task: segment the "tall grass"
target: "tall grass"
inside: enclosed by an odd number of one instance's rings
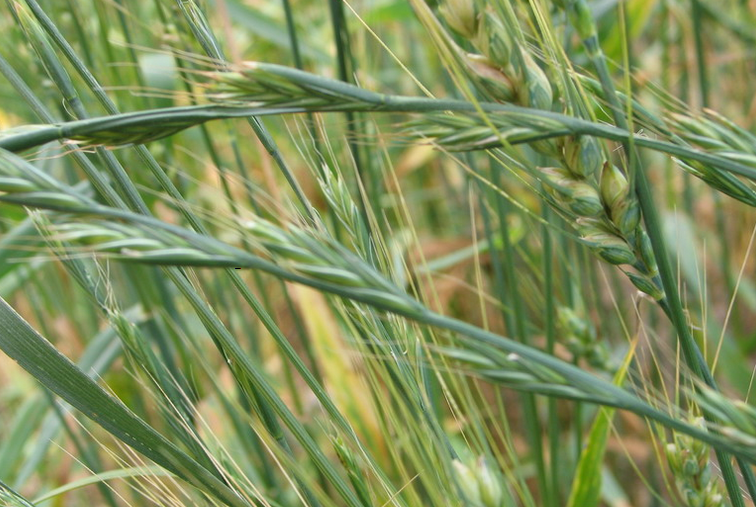
[[[756,287],[751,275],[756,169],[756,137],[750,124],[752,11],[745,2],[541,0],[366,2],[237,1],[70,2],[8,1],[0,19],[6,43],[0,53],[0,217],[0,501],[4,506],[73,505],[383,506],[460,505],[476,507],[637,505],[746,506],[756,494],[756,410],[750,403]]]

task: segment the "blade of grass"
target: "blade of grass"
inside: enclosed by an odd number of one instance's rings
[[[604,456],[609,437],[612,430],[612,422],[615,410],[608,408],[601,408],[598,413],[588,436],[587,444],[582,450],[573,479],[571,492],[566,507],[594,507],[598,505],[601,497],[602,483],[602,470],[604,462]],[[616,385],[621,386],[624,380],[631,362],[635,356],[635,344],[633,344],[616,374],[613,381]]]
[[[153,466],[138,466],[140,467],[125,468],[103,472],[70,482],[64,485],[49,491],[33,499],[32,504],[38,504],[66,494],[72,491],[83,488],[90,485],[97,484],[113,480],[133,478],[148,477],[171,476],[168,472],[161,468]]]
[[[33,507],[33,504],[2,482],[0,480],[0,500],[4,506],[11,507]]]
[[[223,479],[204,468],[138,417],[119,401],[112,397],[29,326],[4,300],[0,299],[0,348],[52,392],[59,396],[122,441],[159,465],[214,496],[227,505],[234,507],[246,507],[250,504],[224,484]]]

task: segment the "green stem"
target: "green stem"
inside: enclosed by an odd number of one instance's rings
[[[705,53],[703,42],[703,28],[701,2],[698,0],[690,0],[691,6],[691,12],[693,23],[693,31],[696,60],[697,74],[699,85],[699,93],[701,100],[701,107],[709,107],[709,84],[706,69]]]
[[[527,345],[531,345],[531,339],[526,327],[525,318],[525,310],[523,306],[523,298],[516,294],[517,278],[515,271],[515,257],[511,242],[508,221],[508,204],[504,197],[498,194],[493,198],[496,200],[504,262],[504,280],[506,284],[505,301],[511,309],[514,328],[510,331],[517,340]],[[526,426],[526,431],[534,460],[539,489],[542,493],[544,505],[553,505],[552,493],[547,477],[543,449],[541,424],[538,414],[536,398],[530,393],[522,393],[523,412]],[[499,178],[500,171],[492,171],[492,181],[497,188],[502,187]]]
[[[544,289],[545,303],[545,331],[547,347],[546,351],[550,354],[554,354],[556,339],[556,328],[554,319],[556,315],[552,255],[553,249],[550,228],[550,206],[543,206],[542,214],[544,221],[542,228],[543,248]],[[557,399],[550,398],[548,404],[548,419],[547,430],[549,446],[552,505],[559,505],[559,472],[562,466],[559,462],[561,441],[559,427]]]

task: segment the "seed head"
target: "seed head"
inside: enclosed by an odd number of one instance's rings
[[[581,136],[577,138],[570,138],[564,145],[563,154],[567,167],[573,172],[583,177],[591,178],[598,174],[604,162],[604,156],[599,143],[595,138],[585,136]]]
[[[471,54],[467,54],[466,62],[468,67],[480,84],[491,96],[495,100],[506,102],[512,101],[514,97],[514,87],[509,77],[498,68],[490,63],[489,58],[479,55]]]
[[[636,256],[624,240],[610,233],[599,232],[583,237],[583,240],[603,259],[611,264],[618,265],[628,264],[633,265],[636,261]]]
[[[553,99],[553,92],[548,78],[545,73],[532,58],[527,53],[523,53],[525,81],[527,90],[527,94],[523,98],[528,107],[544,110],[551,110]]]
[[[455,475],[456,481],[462,492],[466,500],[472,504],[477,505],[481,504],[482,500],[479,483],[474,472],[460,460],[454,459],[452,463]]]
[[[477,32],[478,16],[476,6],[474,0],[447,0],[440,6],[439,11],[448,25],[460,35],[469,39],[475,36]]]
[[[681,131],[680,134],[686,137],[690,134],[694,134],[699,138],[711,138],[715,139],[718,137],[717,132],[700,119],[677,113],[670,113],[669,117],[673,124]]]
[[[477,49],[499,68],[505,69],[510,66],[513,47],[513,41],[511,36],[497,16],[489,10],[485,10],[480,17],[480,25],[476,37],[473,42]]]
[[[477,460],[476,469],[481,499],[483,507],[501,507],[502,505],[504,496],[502,486],[502,479],[487,463],[486,458],[482,456]]]

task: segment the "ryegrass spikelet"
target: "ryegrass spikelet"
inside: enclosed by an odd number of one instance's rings
[[[710,449],[706,444],[674,432],[673,442],[666,445],[665,451],[670,468],[675,479],[675,483],[679,493],[688,506],[695,507],[724,507],[726,503],[717,477],[713,474],[710,462]],[[705,423],[701,417],[691,422],[703,428]]]
[[[385,105],[386,96],[379,94],[365,91],[358,87],[331,80],[298,70],[278,65],[261,62],[242,62],[231,71],[215,71],[202,73],[206,80],[202,85],[205,90],[204,96],[208,101],[225,106],[241,105],[246,106],[262,105],[307,108],[327,108],[331,111],[379,108]]]
[[[756,167],[756,136],[713,111],[707,110],[705,114],[696,117],[680,113],[670,113],[669,120],[675,133],[687,142],[729,159],[751,166]],[[721,192],[751,206],[756,206],[756,193],[752,187],[736,177],[696,161],[675,159],[679,166]]]
[[[347,473],[349,480],[362,503],[366,506],[373,504],[369,489],[365,479],[364,472],[360,466],[357,458],[350,448],[347,446],[341,437],[337,436],[331,439],[338,458]]]
[[[54,179],[27,162],[22,158],[5,150],[0,149],[0,201],[4,201],[56,209],[72,209],[81,208],[92,202],[82,194],[64,191],[62,186]]]
[[[551,370],[526,359],[517,354],[503,354],[489,348],[466,345],[466,348],[450,346],[442,346],[434,347],[433,351],[449,360],[463,371],[492,383],[503,385],[518,391],[539,393],[544,395],[562,397],[575,400],[594,400],[603,399],[605,394],[599,389],[581,388],[571,385],[569,381]],[[602,362],[601,367],[605,370],[606,363]],[[600,348],[599,343],[595,342],[596,349]]]
[[[710,388],[702,387],[693,395],[698,405],[712,414],[724,425],[717,430],[743,443],[743,445],[756,446],[756,408],[747,402],[729,399],[720,393]]]
[[[323,176],[318,179],[319,185],[329,205],[335,216],[348,233],[355,249],[360,253],[363,258],[370,258],[372,246],[369,232],[357,203],[353,200],[345,180],[337,170],[331,167],[324,167]]]
[[[148,263],[161,263],[172,259],[188,265],[213,263],[220,265],[234,265],[234,259],[217,251],[208,251],[197,248],[181,238],[163,231],[103,220],[89,220],[85,222],[70,222],[51,225],[47,228],[55,240],[84,246],[91,251],[110,254],[121,260],[135,260]]]

